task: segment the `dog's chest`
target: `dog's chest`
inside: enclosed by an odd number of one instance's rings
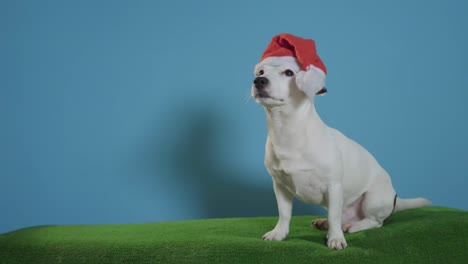
[[[320,171],[320,167],[315,167],[312,163],[298,156],[296,157],[293,156],[288,158],[280,157],[273,152],[267,152],[265,162],[268,171],[276,183],[284,187],[297,198],[307,203],[319,205],[324,205],[324,195],[326,192],[326,179]]]

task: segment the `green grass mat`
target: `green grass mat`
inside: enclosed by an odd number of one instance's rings
[[[156,263],[468,263],[468,211],[437,207],[428,207],[395,213],[390,222],[381,228],[345,235],[349,246],[345,250],[337,251],[329,250],[325,245],[326,232],[310,228],[310,221],[319,216],[302,216],[293,218],[288,239],[284,241],[264,241],[260,239],[263,234],[273,228],[276,222],[275,217],[201,220],[176,222],[110,225],[50,226],[31,227],[0,235],[0,263]]]

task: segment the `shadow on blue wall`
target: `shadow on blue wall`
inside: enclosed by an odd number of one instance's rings
[[[237,166],[229,166],[219,158],[223,155],[231,157],[232,153],[225,153],[234,142],[229,142],[230,138],[225,135],[227,127],[220,113],[206,107],[196,107],[179,114],[171,114],[172,124],[164,134],[178,135],[168,142],[156,144],[151,147],[145,158],[147,165],[152,166],[155,172],[153,176],[157,177],[158,166],[164,166],[171,169],[171,181],[176,181],[178,185],[187,187],[180,187],[193,193],[188,197],[200,202],[201,213],[200,218],[237,217],[272,216],[277,215],[277,206],[270,178],[267,184],[261,186],[252,184],[243,179],[265,176],[266,172],[262,171],[251,170]],[[293,214],[297,215],[312,214],[324,214],[324,209],[295,201]],[[180,192],[179,195],[187,195]],[[155,183],[161,180],[158,178]]]

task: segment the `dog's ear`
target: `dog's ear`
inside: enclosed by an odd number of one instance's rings
[[[313,98],[316,95],[324,95],[327,93],[327,89],[325,87],[325,73],[321,70],[313,66],[309,66],[306,71],[301,71],[297,73],[296,78],[296,82],[298,89],[304,92],[309,98]]]
[[[318,95],[322,96],[326,94],[327,92],[327,91],[326,87],[323,87],[319,92],[318,91],[316,95]]]

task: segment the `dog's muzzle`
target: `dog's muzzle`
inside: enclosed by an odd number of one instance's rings
[[[269,80],[265,77],[258,77],[254,79],[253,83],[256,89],[255,96],[255,98],[271,98],[266,90],[267,85],[268,87]]]
[[[267,85],[268,85],[269,81],[266,77],[256,77],[253,82],[256,89],[258,89],[260,91],[266,90],[265,89]]]

